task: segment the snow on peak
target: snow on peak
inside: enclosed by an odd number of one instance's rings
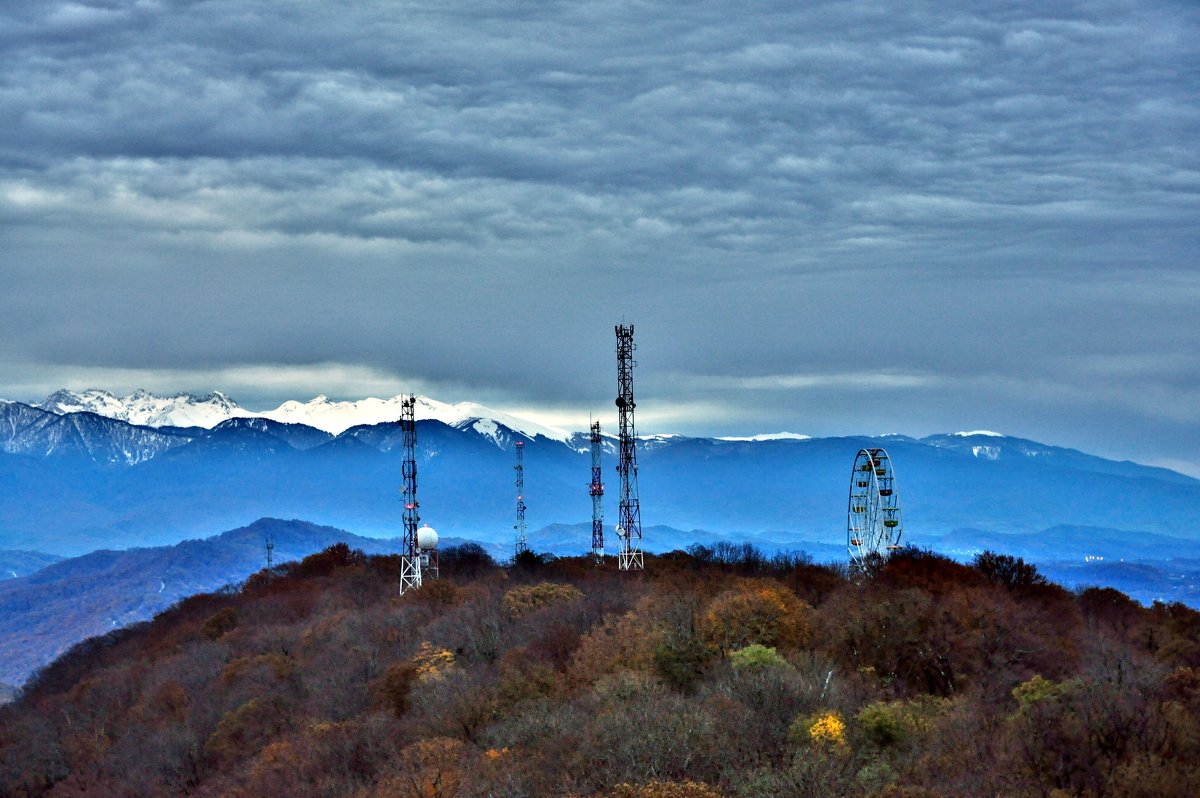
[[[975,430],[973,431],[963,431],[952,433],[951,434],[956,437],[971,437],[975,436],[996,437],[1006,437],[1003,433],[987,430]]]
[[[804,434],[785,432],[760,434],[746,437],[721,437],[717,440],[735,442],[751,442],[781,440],[808,440],[812,437]]]
[[[210,428],[230,418],[251,415],[226,396],[217,391],[200,398],[184,392],[171,396],[158,396],[141,388],[122,398],[101,389],[88,389],[80,392],[61,390],[52,394],[37,407],[58,414],[89,412],[143,426],[190,426]]]
[[[172,426],[212,428],[231,418],[261,417],[284,423],[303,424],[336,435],[352,427],[399,421],[404,395],[388,399],[369,398],[356,401],[335,401],[324,395],[319,395],[306,402],[288,400],[272,410],[254,412],[244,409],[223,393],[216,391],[201,397],[183,393],[172,396],[161,396],[139,389],[122,398],[98,388],[78,392],[60,389],[37,406],[60,415],[78,412],[89,412],[143,426]],[[499,442],[497,425],[502,425],[531,439],[539,435],[562,442],[568,441],[571,435],[565,430],[531,421],[472,402],[449,404],[418,395],[415,415],[418,420],[437,420],[452,426],[479,422],[475,430]]]
[[[571,437],[571,433],[560,428],[534,422],[502,411],[498,411],[473,402],[462,402],[454,404],[443,403],[420,395],[417,399],[416,418],[437,420],[452,426],[471,420],[480,420],[486,423],[482,425],[489,430],[493,427],[486,422],[495,422],[531,439],[540,435],[552,440],[567,442]],[[486,434],[483,429],[476,426],[477,431]],[[397,402],[402,398],[396,397]]]
[[[387,399],[369,398],[356,401],[333,401],[325,396],[318,396],[306,403],[290,401],[260,415],[273,420],[289,423],[301,423],[336,435],[352,427],[399,421],[404,395],[400,395]],[[503,425],[531,439],[537,435],[564,442],[570,438],[570,433],[561,429],[540,424],[472,402],[449,404],[419,395],[416,399],[415,416],[417,420],[438,420],[450,426],[460,426],[467,422],[480,421],[475,427],[477,432],[496,439],[496,424]]]

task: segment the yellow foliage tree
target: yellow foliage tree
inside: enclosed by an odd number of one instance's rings
[[[795,720],[790,729],[790,735],[794,741],[840,750],[846,748],[846,723],[839,712],[831,710],[824,710],[808,715],[802,715]]]
[[[421,643],[416,654],[410,660],[416,668],[418,681],[430,678],[438,678],[444,675],[456,665],[454,653],[444,648],[436,648],[427,641]]]
[[[815,743],[822,744],[845,745],[845,724],[838,712],[828,712],[821,715],[813,721],[808,730],[809,738]]]

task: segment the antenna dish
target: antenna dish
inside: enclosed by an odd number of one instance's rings
[[[419,549],[426,551],[436,549],[439,539],[438,535],[434,529],[426,525],[417,530],[417,544]]]

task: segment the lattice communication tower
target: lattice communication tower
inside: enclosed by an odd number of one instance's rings
[[[642,570],[644,565],[641,547],[642,535],[638,489],[638,469],[636,461],[636,436],[634,418],[633,370],[636,364],[632,356],[636,347],[633,341],[634,325],[617,325],[618,395],[615,401],[619,414],[619,461],[617,468],[620,479],[620,494],[618,523],[616,530],[620,544],[618,555],[619,570]]]
[[[417,530],[420,520],[417,492],[415,407],[415,396],[411,395],[402,400],[400,424],[402,435],[402,451],[403,455],[402,470],[403,483],[402,492],[404,502],[400,594],[422,586],[422,554],[418,544]]]
[[[519,556],[523,553],[528,551],[527,538],[527,529],[525,516],[526,506],[523,499],[524,489],[524,449],[525,445],[523,441],[517,441],[515,445],[516,463],[514,467],[516,474],[515,484],[517,491],[516,514],[516,522],[514,526],[516,533],[515,554]]]
[[[603,498],[604,488],[601,467],[602,441],[599,421],[593,421],[590,428],[591,458],[591,479],[589,492],[592,499],[592,555],[596,563],[602,562],[604,555],[603,509]]]

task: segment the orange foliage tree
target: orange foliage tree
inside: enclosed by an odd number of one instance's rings
[[[723,653],[757,643],[786,650],[801,647],[809,641],[813,622],[813,608],[787,588],[772,579],[740,580],[736,586],[719,594],[709,605],[703,616],[702,631],[704,639]]]

